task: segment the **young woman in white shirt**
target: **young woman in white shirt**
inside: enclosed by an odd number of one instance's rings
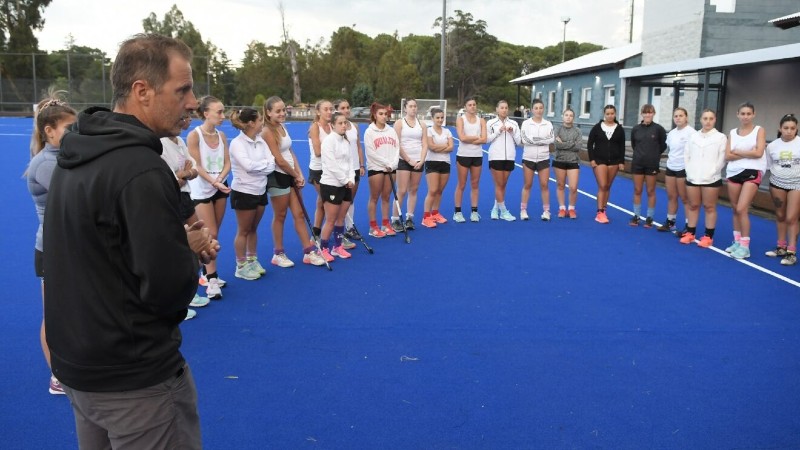
[[[483,154],[482,145],[487,141],[487,130],[485,120],[477,115],[477,104],[475,98],[471,98],[466,101],[463,115],[456,119],[456,129],[459,141],[456,159],[456,164],[458,180],[455,190],[455,196],[454,200],[455,210],[453,220],[458,223],[462,223],[466,221],[461,209],[468,174],[470,179],[470,193],[471,207],[470,222],[480,222],[480,216],[478,212],[479,188],[480,177],[482,168]]]
[[[740,126],[731,130],[726,149],[726,158],[728,162],[726,173],[728,180],[727,188],[731,205],[734,211],[733,220],[733,227],[734,243],[725,250],[734,258],[741,259],[750,258],[750,228],[749,208],[759,188],[766,166],[766,157],[765,152],[766,144],[765,129],[753,123],[756,114],[754,106],[749,103],[743,103],[738,107],[737,114]]]
[[[431,113],[433,124],[428,130],[427,134],[428,144],[428,151],[425,166],[428,191],[424,203],[424,212],[422,225],[432,229],[439,224],[447,223],[447,219],[440,214],[440,208],[442,193],[449,179],[451,166],[450,161],[454,146],[453,137],[449,129],[443,127],[445,117],[444,110],[437,108],[432,108]]]
[[[707,109],[702,112],[701,121],[702,129],[698,132],[691,133],[687,142],[684,146],[684,164],[687,198],[685,202],[687,221],[686,229],[682,234],[680,240],[681,244],[690,244],[695,241],[696,229],[699,217],[699,211],[701,204],[705,212],[705,232],[696,245],[702,248],[709,248],[713,243],[714,234],[717,218],[717,202],[720,188],[722,184],[722,170],[725,164],[725,156],[727,141],[726,136],[715,128],[716,120],[716,115],[714,111]]]
[[[520,216],[521,220],[528,220],[527,208],[534,175],[538,173],[543,212],[540,220],[550,221],[549,171],[550,163],[550,144],[555,142],[554,130],[551,122],[543,118],[544,105],[541,99],[533,99],[532,110],[532,117],[524,121],[520,128],[522,144],[524,145],[523,161],[524,180],[521,195]]]
[[[782,257],[781,265],[794,265],[797,261],[796,253],[798,234],[800,227],[798,220],[800,216],[800,140],[797,136],[798,128],[798,121],[793,114],[786,114],[780,121],[778,137],[767,146],[767,167],[770,172],[770,192],[776,212],[777,244],[775,250],[768,251],[766,255],[772,257]]]
[[[260,135],[265,120],[258,110],[247,107],[232,112],[230,119],[233,126],[241,132],[232,140],[229,147],[232,175],[230,202],[237,219],[237,230],[234,240],[234,249],[236,257],[236,266],[235,277],[246,280],[257,280],[265,271],[257,260],[257,229],[268,203],[267,190],[267,177],[275,168],[275,163],[266,143]]]
[[[679,198],[684,206],[684,214],[687,215],[687,198],[685,160],[684,156],[687,143],[695,132],[694,128],[688,125],[688,111],[682,107],[677,107],[673,112],[673,120],[675,127],[667,133],[668,156],[665,173],[665,185],[668,198],[667,211],[667,217],[664,223],[658,227],[656,231],[677,233],[676,223]]]
[[[414,223],[413,218],[417,200],[417,194],[421,179],[427,152],[427,126],[425,122],[417,118],[417,100],[408,98],[404,106],[405,115],[402,119],[395,122],[394,128],[400,140],[400,157],[397,169],[397,193],[400,204],[407,195],[405,229],[414,230]],[[402,231],[400,212],[395,209],[392,222],[393,228],[396,232]]]
[[[331,133],[331,120],[334,109],[333,105],[329,100],[321,99],[316,102],[315,107],[315,117],[308,131],[308,138],[310,151],[309,170],[308,182],[314,187],[317,195],[315,211],[313,221],[313,230],[315,235],[319,237],[320,229],[324,215],[322,200],[320,197],[319,180],[322,174],[321,163],[321,144],[327,135]]]
[[[263,106],[264,126],[261,136],[267,144],[276,164],[275,171],[269,175],[267,192],[273,209],[272,231],[274,251],[271,264],[284,268],[294,267],[294,262],[286,256],[283,237],[287,211],[291,212],[295,231],[303,247],[303,263],[318,266],[324,265],[325,261],[318,252],[311,238],[303,216],[302,201],[294,187],[301,189],[307,184],[301,169],[297,163],[297,158],[291,147],[292,141],[284,125],[286,118],[286,106],[280,97],[272,96],[267,99]]]
[[[217,129],[225,120],[224,104],[213,96],[205,96],[199,100],[199,106],[196,113],[204,122],[187,135],[187,143],[190,155],[197,163],[198,178],[190,180],[191,192],[198,218],[204,222],[212,238],[216,240],[227,206],[227,198],[231,191],[226,182],[231,166],[227,139],[224,133]],[[225,284],[217,275],[217,260],[213,260],[205,265],[206,295],[211,300],[222,298],[221,287]]]
[[[335,257],[346,259],[352,256],[342,245],[344,236],[344,220],[352,199],[352,189],[355,183],[351,157],[351,148],[346,133],[349,122],[344,114],[335,111],[332,118],[332,131],[322,143],[321,154],[323,172],[320,183],[320,192],[325,213],[325,221],[321,231],[321,244],[323,256],[328,262],[332,262]],[[331,233],[335,242],[330,246]]]
[[[350,121],[351,109],[349,102],[345,99],[339,99],[334,101],[334,109],[345,116],[348,120],[346,134],[349,143],[351,148],[351,166],[354,172],[355,179],[352,191],[352,198],[355,199],[360,182],[361,177],[366,175],[364,156],[361,147],[359,127],[357,123]],[[348,250],[355,247],[355,244],[350,241],[350,239],[356,240],[361,238],[354,226],[354,201],[350,203],[345,220],[345,237],[342,245]]]
[[[396,170],[399,158],[399,140],[394,128],[388,125],[389,110],[387,106],[374,102],[370,108],[370,118],[371,122],[364,134],[364,143],[367,160],[367,171],[370,190],[370,195],[368,203],[368,213],[370,224],[369,235],[378,238],[397,235],[391,226],[389,213],[390,199],[392,192],[392,175]],[[383,226],[379,228],[376,214],[378,199],[381,199],[382,224]]]
[[[506,188],[509,177],[515,166],[516,148],[521,143],[519,127],[516,122],[508,117],[508,103],[504,99],[497,103],[496,108],[497,118],[487,121],[487,143],[489,143],[488,153],[489,165],[494,183],[495,202],[489,216],[493,220],[502,219],[508,221],[513,221],[517,219],[507,209],[505,203]]]

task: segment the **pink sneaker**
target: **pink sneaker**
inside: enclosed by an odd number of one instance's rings
[[[448,222],[448,220],[439,213],[437,211],[437,213],[431,216],[436,223],[439,224],[443,224]]]
[[[327,247],[322,250],[322,255],[325,260],[330,263],[331,261],[332,263],[335,259],[330,253]]]
[[[340,245],[340,246],[334,248],[331,253],[332,257],[335,256],[344,259],[350,258],[352,256],[344,247]]]

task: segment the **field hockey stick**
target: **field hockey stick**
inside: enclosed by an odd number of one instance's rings
[[[363,236],[357,229],[355,225],[355,223],[351,224],[351,229],[358,235],[361,242],[365,247],[367,251],[371,254],[375,253],[374,252],[373,248],[370,247],[367,243],[363,237]]]
[[[299,200],[305,221],[308,227],[318,252],[325,262],[325,265],[330,272],[333,269],[325,258],[321,248],[320,239],[314,233],[310,218],[308,214],[299,188],[295,185],[293,187]]]
[[[393,195],[394,195],[394,200],[398,211],[399,219],[401,226],[402,226],[405,238],[405,242],[410,245],[411,239],[408,233],[408,231],[403,220],[402,213],[399,200],[396,191],[395,180],[391,173],[389,173]]]

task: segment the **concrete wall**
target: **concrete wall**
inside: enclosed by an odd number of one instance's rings
[[[700,57],[702,35],[704,4],[706,0],[647,0],[644,5],[642,43],[643,58],[641,63],[645,66]]]
[[[728,131],[738,125],[738,120],[736,116],[738,105],[746,101],[752,103],[756,109],[756,117],[755,122],[765,128],[768,140],[774,139],[777,131],[780,118],[787,113],[800,114],[800,90],[798,86],[797,75],[800,71],[800,61],[796,60],[791,62],[775,64],[765,64],[731,69],[728,74],[728,87],[723,122],[724,130]]]
[[[800,5],[799,0],[761,0],[757,1],[750,0],[735,2],[735,12],[717,12],[717,7],[710,4],[706,5],[703,19],[701,57],[725,54],[796,43],[800,42],[800,26],[783,31],[767,22],[772,19],[798,12]]]

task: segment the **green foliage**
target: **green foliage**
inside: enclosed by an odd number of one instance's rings
[[[254,98],[252,106],[258,109],[259,109],[263,108],[264,104],[266,101],[266,97],[262,94],[258,93]]]
[[[374,96],[373,91],[370,85],[366,83],[359,83],[353,88],[350,101],[352,106],[369,106],[373,101],[375,97]]]

